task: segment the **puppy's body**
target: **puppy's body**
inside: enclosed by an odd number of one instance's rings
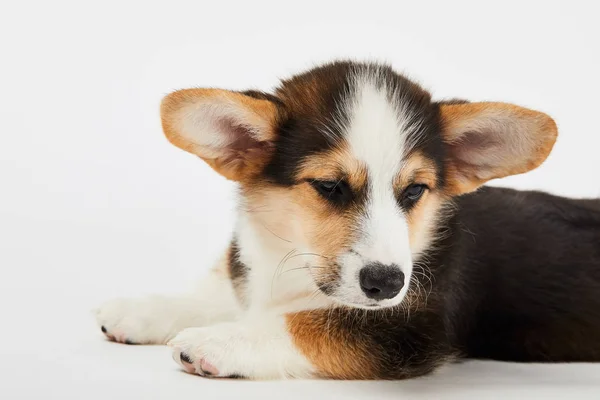
[[[176,92],[164,100],[162,111],[164,132],[174,144],[201,157],[219,173],[240,183],[238,221],[230,248],[196,294],[180,297],[109,301],[97,315],[104,332],[115,341],[143,343],[171,343],[175,358],[187,371],[204,375],[260,378],[317,376],[344,379],[397,379],[421,375],[452,358],[471,357],[521,361],[600,360],[600,298],[594,295],[600,290],[600,200],[570,200],[541,193],[485,188],[472,192],[489,179],[525,172],[538,166],[550,152],[556,137],[556,125],[545,114],[502,103],[431,102],[430,95],[386,66],[336,62],[287,80],[274,94],[198,89]]]
[[[459,347],[466,356],[470,357],[517,361],[600,361],[600,311],[600,204],[600,200],[572,200],[537,192],[523,192],[506,189],[486,188],[478,192],[458,199],[459,209],[456,217],[457,225],[451,244],[457,261],[455,265],[461,277],[447,287],[446,293],[462,293],[458,315],[453,324]]]

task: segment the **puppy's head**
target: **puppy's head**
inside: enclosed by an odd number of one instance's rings
[[[286,81],[272,95],[254,91],[238,92],[215,89],[191,89],[174,92],[164,99],[161,110],[164,132],[173,144],[200,157],[219,173],[240,183],[243,205],[249,220],[268,229],[304,254],[315,255],[307,265],[317,287],[326,294],[347,305],[366,308],[388,307],[399,304],[408,292],[414,265],[422,253],[433,245],[444,205],[454,196],[473,191],[488,180],[529,171],[543,162],[553,146],[557,133],[553,120],[542,113],[503,103],[435,103],[427,92],[386,66],[340,62],[320,67]]]

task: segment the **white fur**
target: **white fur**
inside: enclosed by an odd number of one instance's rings
[[[240,251],[240,260],[246,265],[261,266],[257,268],[251,268],[248,279],[247,297],[250,311],[259,310],[272,307],[278,304],[284,304],[289,300],[305,293],[311,293],[317,289],[308,268],[303,268],[310,261],[308,256],[300,255],[307,252],[297,248],[295,244],[288,241],[257,221],[251,221],[252,216],[242,211],[238,217],[236,235]],[[291,214],[288,223],[292,227],[295,222]]]
[[[252,267],[249,275],[245,294],[248,302],[243,312],[238,302],[229,279],[214,272],[203,282],[196,293],[187,297],[171,298],[158,296],[139,299],[118,299],[105,303],[97,312],[98,324],[107,328],[108,332],[122,342],[129,340],[136,343],[152,343],[163,344],[170,340],[174,359],[181,364],[180,355],[182,351],[194,360],[194,369],[199,373],[202,360],[211,364],[219,370],[219,376],[240,375],[252,379],[284,378],[289,377],[310,377],[314,372],[309,361],[295,349],[285,325],[284,315],[294,312],[331,306],[333,302],[318,290],[310,274],[310,269],[304,268],[310,261],[310,255],[302,255],[305,251],[278,237],[255,221],[249,221],[250,216],[244,211],[240,212],[236,229],[241,261]]]
[[[376,75],[366,74],[355,78],[355,93],[350,93],[346,106],[350,117],[346,132],[346,138],[353,156],[367,167],[369,182],[369,188],[367,210],[362,218],[360,230],[361,236],[352,248],[353,252],[349,252],[339,257],[339,261],[342,267],[342,281],[336,295],[344,302],[359,306],[393,306],[399,304],[407,292],[412,270],[412,258],[409,243],[409,232],[406,219],[398,205],[392,184],[402,168],[403,155],[407,153],[411,144],[406,141],[409,132],[416,128],[410,115],[399,101],[389,101],[401,97],[391,96],[387,88],[379,82]],[[397,264],[405,275],[405,285],[398,295],[391,299],[375,302],[364,295],[360,287],[358,277],[360,269],[370,262],[378,262],[386,265]]]
[[[179,333],[169,344],[172,348],[174,360],[181,364],[181,352],[185,353],[192,361],[196,373],[202,374],[201,364],[208,362],[218,370],[218,376],[240,375],[254,379],[297,378],[308,378],[314,374],[314,370],[309,361],[295,349],[288,331],[283,317],[275,314],[264,313],[257,317],[247,317],[240,321],[232,323],[223,323],[208,327],[200,328],[188,328]]]
[[[151,296],[139,298],[128,298],[114,299],[103,304],[96,312],[96,319],[99,325],[105,327],[108,334],[114,336],[117,341],[144,344],[164,344],[184,328],[192,326],[204,326],[236,318],[242,311],[236,299],[229,278],[220,276],[212,271],[209,276],[203,280],[195,292],[188,295],[175,297],[161,296]]]
[[[308,251],[304,251],[257,221],[252,221],[252,215],[242,210],[238,218],[236,233],[240,261],[251,267],[244,290],[247,303],[245,312],[238,321],[220,323],[212,326],[187,328],[168,343],[173,348],[173,358],[181,364],[180,355],[182,351],[192,359],[195,371],[202,375],[201,364],[207,361],[219,371],[219,376],[239,375],[254,379],[290,378],[304,378],[312,376],[314,372],[309,361],[295,349],[285,325],[284,315],[300,311],[331,306],[333,302],[317,289],[309,268],[305,268],[311,261]],[[295,222],[290,214],[289,227],[293,229]]]

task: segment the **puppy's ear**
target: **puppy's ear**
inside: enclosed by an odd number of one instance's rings
[[[244,181],[259,174],[272,155],[276,133],[276,126],[280,112],[280,108],[271,96],[254,92],[243,93],[217,89],[187,89],[174,92],[164,98],[161,105],[161,116],[163,129],[168,140],[175,145],[200,157],[219,173],[229,179],[237,181]]]
[[[447,180],[450,194],[457,195],[472,191],[491,179],[527,172],[539,166],[548,156],[556,140],[557,130],[555,122],[546,114],[509,104],[501,103],[440,103],[442,130],[442,136],[447,148]]]

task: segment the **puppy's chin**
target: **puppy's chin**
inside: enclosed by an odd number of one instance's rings
[[[404,297],[404,293],[400,292],[397,296],[393,298],[380,301],[375,301],[367,298],[363,296],[363,298],[357,298],[349,299],[345,296],[341,296],[333,294],[330,294],[329,297],[333,299],[337,303],[346,307],[362,309],[367,310],[377,310],[389,308],[394,307],[400,305]]]
[[[378,310],[395,307],[401,304],[408,291],[408,287],[406,285],[394,298],[377,301],[366,297],[362,291],[353,287],[348,287],[332,281],[322,282],[315,280],[314,281],[319,290],[335,303],[345,307],[362,309],[367,310]]]

